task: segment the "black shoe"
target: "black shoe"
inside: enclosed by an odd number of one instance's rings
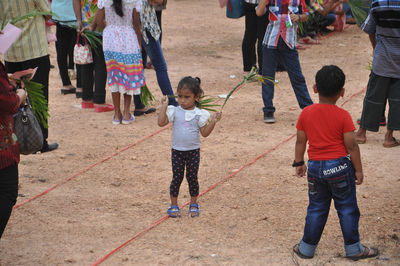
[[[141,116],[145,114],[149,114],[154,112],[157,110],[154,108],[148,108],[147,110],[143,111],[139,110],[135,110],[134,112],[134,116]]]
[[[264,123],[275,123],[274,113],[272,112],[268,112],[264,113]]]
[[[65,95],[68,94],[74,94],[76,92],[76,88],[72,87],[73,88],[65,89],[67,88],[62,88],[61,90],[61,94]]]
[[[58,148],[58,144],[57,143],[53,143],[51,144],[45,143],[41,150],[41,153],[52,151],[57,149]]]

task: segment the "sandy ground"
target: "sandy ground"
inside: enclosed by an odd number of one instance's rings
[[[169,202],[171,128],[159,132],[156,113],[140,117],[132,124],[127,126],[112,126],[112,113],[97,113],[79,108],[80,102],[74,95],[60,95],[61,81],[56,68],[50,72],[50,142],[59,142],[59,149],[50,153],[22,156],[20,166],[20,196],[17,203],[22,203],[51,188],[49,192],[15,209],[0,243],[0,265],[88,265],[96,262],[127,241],[132,240],[105,260],[105,265],[354,265],[344,258],[343,242],[337,216],[333,207],[314,260],[302,260],[293,255],[290,248],[301,239],[308,200],[306,181],[295,177],[291,164],[294,154],[295,123],[300,112],[286,72],[277,74],[279,85],[275,92],[276,124],[263,124],[261,86],[252,82],[237,92],[225,107],[222,119],[210,136],[202,140],[201,166],[199,175],[200,191],[207,191],[199,200],[202,215],[194,219],[187,217],[187,206],[182,209],[183,216],[179,219],[164,219]],[[163,14],[163,46],[173,88],[185,75],[200,76],[206,94],[213,95],[225,94],[242,79],[241,43],[244,27],[244,19],[235,20],[227,19],[215,0],[169,0],[167,9]],[[400,156],[400,148],[386,149],[382,147],[384,128],[378,133],[368,133],[368,143],[360,145],[365,173],[365,181],[358,189],[358,200],[361,213],[360,234],[364,244],[378,247],[382,254],[379,258],[358,262],[357,265],[400,265],[399,237],[400,233],[400,177],[397,163]],[[365,88],[369,73],[367,69],[372,50],[367,35],[354,25],[324,40],[322,44],[300,51],[301,65],[310,90],[316,71],[326,64],[335,64],[341,67],[347,75],[345,98],[339,100],[338,105],[348,100],[344,106],[351,114],[355,122],[361,113],[363,93],[350,97]],[[153,105],[159,108],[161,95],[153,70],[146,70],[145,75],[149,87],[157,98]],[[185,180],[181,188],[180,204],[189,200],[187,184]],[[51,44],[51,61],[56,65],[54,44]],[[152,229],[147,229],[159,221],[158,225]],[[107,102],[112,103],[108,91]],[[316,95],[312,94],[313,101],[317,101]]]

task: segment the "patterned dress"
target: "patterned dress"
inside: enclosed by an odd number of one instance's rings
[[[140,13],[142,5],[142,0],[122,0],[124,17],[121,17],[115,13],[112,0],[98,0],[98,8],[101,9],[105,8],[105,17],[107,25],[103,32],[103,47],[106,64],[108,85],[112,92],[119,92],[123,94],[136,95],[140,94],[140,88],[145,85],[141,53],[137,35],[134,31],[132,17],[133,9]]]

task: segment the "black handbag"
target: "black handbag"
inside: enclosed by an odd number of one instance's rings
[[[43,136],[41,128],[39,123],[27,98],[27,103],[24,107],[23,105],[14,116],[14,125],[18,143],[19,145],[20,153],[26,155],[35,153],[41,150],[43,145]]]

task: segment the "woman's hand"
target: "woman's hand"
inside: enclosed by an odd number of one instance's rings
[[[16,92],[17,96],[19,97],[20,105],[24,105],[26,102],[27,93],[26,92],[24,89],[17,89]]]

